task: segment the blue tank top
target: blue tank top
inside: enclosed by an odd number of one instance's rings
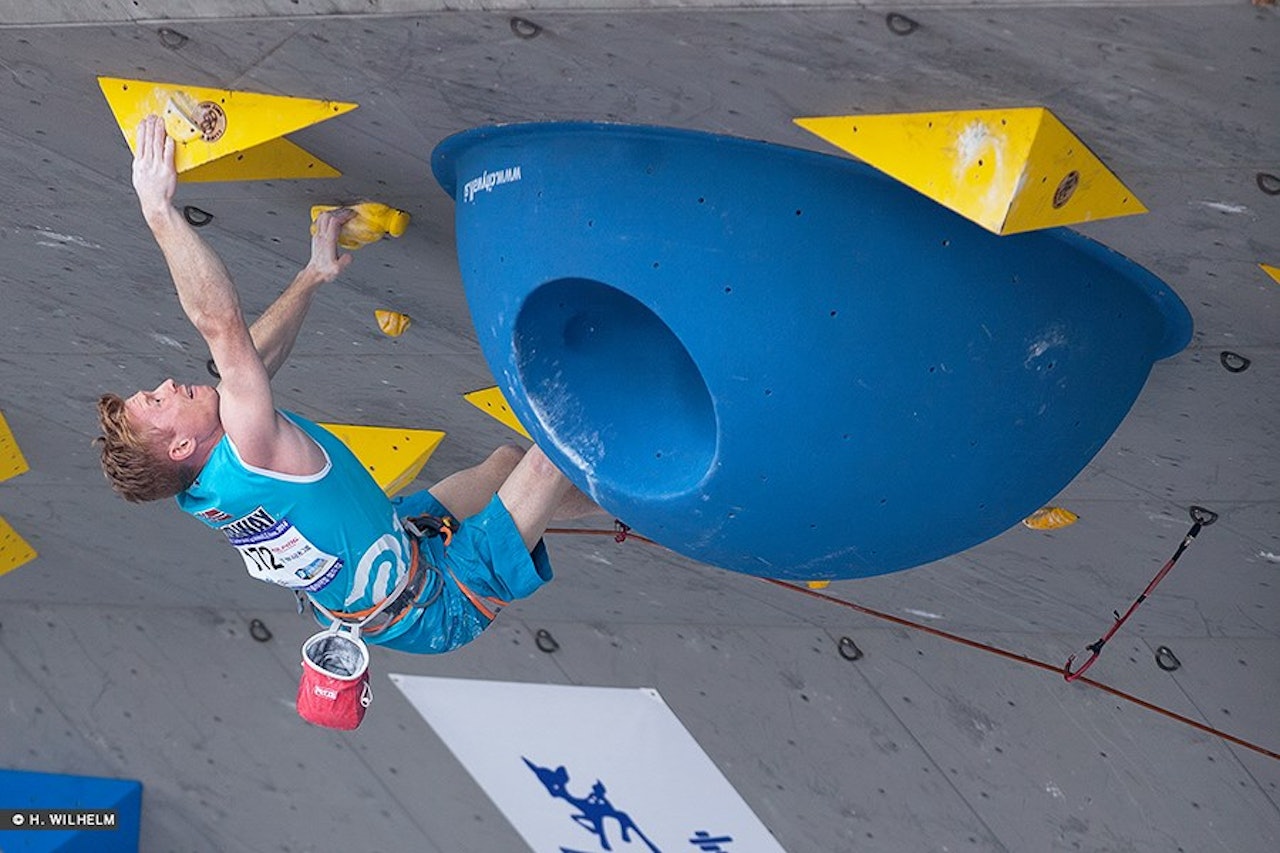
[[[250,576],[308,594],[326,609],[351,612],[372,607],[390,594],[409,566],[410,546],[392,503],[350,450],[327,430],[293,413],[282,413],[307,433],[323,450],[328,460],[321,472],[307,476],[279,474],[245,464],[228,436],[223,435],[195,482],[176,498],[181,509],[222,533],[241,554]]]

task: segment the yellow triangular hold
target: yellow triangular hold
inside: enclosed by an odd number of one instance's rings
[[[803,118],[794,119],[796,124],[987,229],[1001,235],[1146,212],[1141,202],[1109,171],[1099,158],[1046,108],[1028,108]]]
[[[4,518],[0,516],[0,576],[22,565],[38,556],[36,551],[20,536],[16,532]]]
[[[148,114],[163,115],[169,134],[178,141],[174,161],[183,180],[249,180],[269,178],[332,177],[339,173],[293,144],[279,145],[280,137],[354,109],[357,104],[108,77],[97,79],[129,147],[134,150],[136,125]],[[186,173],[225,158],[227,162],[193,176]],[[252,149],[275,142],[263,152]],[[244,153],[243,161],[234,157]]]
[[[388,496],[393,496],[414,480],[447,433],[440,431],[323,423],[319,424],[341,440],[365,466]]]
[[[473,405],[485,412],[524,437],[531,440],[531,436],[516,417],[498,387],[495,386],[481,389],[464,394],[464,398]]]
[[[4,416],[0,412],[0,482],[29,471],[29,467]]]
[[[1259,266],[1265,273],[1278,283],[1280,283],[1280,267],[1278,267],[1260,262]]]

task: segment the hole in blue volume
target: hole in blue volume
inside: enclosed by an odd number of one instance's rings
[[[556,446],[593,481],[629,495],[649,498],[684,493],[701,483],[714,463],[718,428],[713,403],[701,372],[678,337],[656,313],[635,298],[599,281],[572,278],[550,281],[534,290],[521,308],[513,329],[518,376],[540,424]]]

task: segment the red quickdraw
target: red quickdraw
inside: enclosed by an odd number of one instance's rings
[[[1062,673],[1067,682],[1072,682],[1081,677],[1099,657],[1105,645],[1154,590],[1203,528],[1214,523],[1218,517],[1216,513],[1202,507],[1192,505],[1189,510],[1193,524],[1173,555],[1165,564],[1123,615],[1113,610],[1115,620],[1110,629],[1100,639],[1085,647],[1091,654],[1078,670],[1071,670],[1077,655],[1071,654],[1063,666]]]

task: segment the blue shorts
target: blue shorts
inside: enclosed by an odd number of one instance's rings
[[[441,570],[434,579],[428,579],[418,600],[429,601],[440,585],[440,594],[428,607],[417,609],[381,635],[365,636],[366,641],[388,648],[415,653],[439,653],[453,650],[473,640],[493,621],[472,603],[455,578],[482,599],[490,597],[509,602],[529,596],[553,577],[544,543],[539,541],[531,555],[506,507],[496,494],[482,511],[462,521],[447,550],[439,536],[419,541],[421,559]],[[401,520],[426,513],[439,517],[451,514],[429,491],[425,490],[392,501]]]

